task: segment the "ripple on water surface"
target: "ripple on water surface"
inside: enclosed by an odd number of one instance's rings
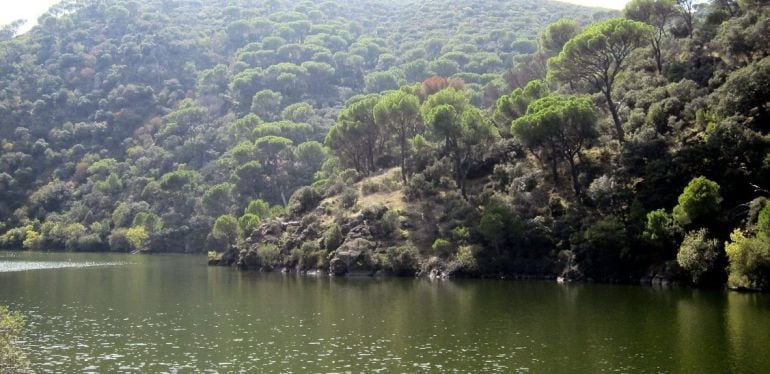
[[[110,262],[80,261],[8,261],[0,260],[0,273],[36,270],[38,270],[72,268],[80,268],[106,266],[115,266],[129,264],[126,262]]]

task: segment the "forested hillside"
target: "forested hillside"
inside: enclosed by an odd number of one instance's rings
[[[247,268],[323,269],[338,274],[383,271],[399,274],[563,276],[568,279],[679,281],[754,289],[770,288],[770,171],[768,112],[770,108],[770,10],[764,1],[633,0],[621,15],[550,2],[496,1],[377,2],[373,1],[282,2],[148,1],[65,1],[40,19],[41,27],[1,43],[0,105],[2,246],[9,249],[221,252],[213,262]]]
[[[490,105],[507,87],[501,76],[520,57],[535,51],[537,31],[563,16],[575,14],[588,23],[595,14],[587,9],[550,3],[533,5],[526,1],[455,2],[290,1],[69,1],[50,9],[31,32],[11,39],[13,25],[6,26],[0,50],[0,138],[3,144],[0,165],[0,228],[6,232],[1,244],[8,248],[102,250],[204,251],[218,245],[206,238],[215,218],[226,212],[243,212],[251,200],[262,199],[279,211],[297,187],[310,184],[327,157],[321,143],[343,104],[355,94],[393,89],[437,75],[454,76],[466,82],[475,103]]]

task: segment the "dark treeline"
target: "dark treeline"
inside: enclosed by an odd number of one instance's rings
[[[250,2],[140,1],[67,1],[50,10],[30,33],[1,42],[0,136],[2,140],[0,217],[3,247],[51,250],[186,251],[226,250],[222,261],[246,267],[320,269],[341,273],[358,269],[378,269],[408,275],[417,271],[464,275],[525,274],[622,281],[651,277],[753,289],[770,288],[770,236],[768,110],[770,9],[761,1],[633,0],[621,15],[560,4],[522,1],[446,2]]]

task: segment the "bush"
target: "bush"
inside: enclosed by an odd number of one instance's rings
[[[340,200],[342,208],[349,209],[353,207],[356,203],[358,199],[358,192],[353,188],[346,188],[343,192],[341,196],[341,200]]]
[[[258,227],[261,222],[259,216],[250,213],[246,213],[246,214],[239,218],[238,223],[241,233],[246,237],[250,236],[254,230]]]
[[[271,217],[271,211],[270,207],[268,203],[260,199],[256,199],[249,202],[248,206],[244,211],[244,216],[247,214],[251,214],[257,216],[261,220],[266,219]]]
[[[686,236],[679,249],[677,256],[677,262],[682,268],[690,273],[692,282],[697,285],[704,279],[704,275],[713,269],[718,255],[717,249],[719,245],[717,240],[711,240],[707,239],[707,232],[704,228],[700,230],[689,232]]]
[[[26,323],[25,318],[20,314],[15,312],[11,312],[4,306],[0,306],[0,373],[24,373],[31,372],[28,359],[22,350],[12,344],[18,340]]]
[[[113,231],[110,235],[108,239],[109,245],[111,250],[117,252],[129,252],[132,250],[132,246],[127,236],[127,229],[123,228],[118,228]]]
[[[65,242],[65,249],[69,251],[83,251],[90,252],[103,250],[104,244],[101,238],[98,234],[87,234],[84,235],[73,237],[69,239]]]
[[[690,181],[678,199],[678,204],[673,210],[673,218],[680,226],[684,227],[690,225],[703,225],[717,220],[720,212],[722,199],[720,195],[720,188],[718,184],[706,178],[701,176]]]
[[[401,246],[399,247],[390,247],[385,251],[384,255],[380,256],[383,268],[387,271],[395,275],[402,276],[411,276],[415,274],[419,268],[419,255],[417,249],[412,246]]]
[[[729,266],[728,287],[739,289],[762,290],[766,291],[770,289],[770,238],[766,233],[760,232],[756,237],[747,237],[739,230],[735,230],[730,236],[730,242],[727,243],[725,250],[729,260]]]
[[[644,236],[648,239],[655,242],[663,242],[669,240],[673,235],[674,228],[672,217],[663,208],[649,212],[646,217],[647,221],[644,232]]]
[[[362,183],[361,190],[364,195],[369,195],[381,192],[387,192],[386,186],[381,183],[373,181],[366,181]]]
[[[136,226],[131,228],[126,231],[126,238],[130,244],[131,250],[140,250],[145,246],[149,236],[144,227]]]
[[[216,219],[211,232],[214,238],[223,242],[229,247],[230,245],[234,245],[239,235],[240,228],[238,220],[233,215],[222,215]]]
[[[13,228],[4,233],[0,238],[0,244],[3,248],[12,249],[18,249],[22,248],[24,241],[26,237],[26,228]]]
[[[478,254],[482,252],[483,248],[477,246],[465,245],[459,248],[457,252],[457,260],[461,265],[463,272],[472,274],[479,271],[479,265],[477,259]]]
[[[257,253],[260,258],[263,265],[267,267],[276,267],[282,265],[281,258],[280,250],[276,245],[270,244],[265,244],[257,247]]]
[[[413,201],[429,195],[433,192],[433,185],[426,179],[425,175],[421,173],[418,173],[413,175],[406,185],[404,191],[405,196],[409,201]]]
[[[327,251],[333,251],[337,249],[344,241],[344,237],[339,226],[334,222],[327,230],[324,235],[323,239],[324,245]]]
[[[398,212],[394,210],[390,209],[383,215],[380,221],[380,226],[384,233],[389,235],[391,234],[400,228],[400,216]]]
[[[626,228],[620,219],[616,217],[610,216],[593,224],[582,233],[582,249],[577,257],[580,269],[586,276],[597,279],[609,279],[623,275],[624,256],[628,253],[628,244]]]
[[[307,187],[307,186],[299,189],[290,197],[287,208],[290,215],[297,216],[307,212],[316,207],[323,197],[312,187]]]
[[[303,242],[300,248],[295,248],[292,252],[292,260],[300,270],[307,270],[316,269],[322,266],[324,262],[322,258],[326,257],[326,253],[322,251],[317,243],[313,241]]]
[[[431,247],[435,255],[442,257],[447,257],[451,255],[454,251],[454,246],[449,241],[440,238],[435,240]]]

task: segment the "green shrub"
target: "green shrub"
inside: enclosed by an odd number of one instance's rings
[[[319,268],[324,264],[323,258],[326,258],[326,253],[320,249],[319,245],[314,241],[303,242],[300,248],[295,248],[292,252],[292,260],[300,270],[310,270]]]
[[[717,249],[719,245],[717,240],[707,239],[707,232],[704,228],[700,230],[689,232],[686,236],[679,249],[677,256],[677,262],[681,267],[689,272],[693,283],[698,285],[703,279],[705,274],[713,269],[718,255]]]
[[[380,221],[380,227],[385,233],[389,235],[393,233],[400,228],[400,217],[399,213],[395,210],[389,209],[382,217]]]
[[[720,195],[720,188],[718,184],[706,178],[701,176],[690,181],[678,199],[678,204],[673,210],[672,214],[674,219],[680,226],[684,227],[690,225],[701,225],[716,221],[720,213],[722,199]]]
[[[425,175],[421,173],[418,173],[413,175],[404,188],[404,192],[405,196],[409,201],[413,201],[432,194],[433,189],[433,185],[426,179]]]
[[[214,223],[211,233],[214,238],[223,242],[228,247],[235,244],[240,232],[239,222],[233,215],[223,215],[218,217]]]
[[[263,265],[267,267],[274,267],[281,266],[282,264],[281,254],[279,249],[276,245],[270,244],[263,244],[257,248],[257,253],[260,258]]]
[[[649,212],[646,217],[647,221],[644,232],[644,236],[648,239],[655,242],[662,242],[668,240],[673,236],[674,226],[672,217],[663,208]]]
[[[386,250],[383,256],[381,256],[382,267],[387,271],[393,274],[401,276],[407,276],[414,275],[419,268],[419,255],[417,249],[412,246],[391,247]]]
[[[29,361],[23,351],[13,344],[19,339],[26,323],[25,317],[18,313],[9,311],[6,306],[0,306],[0,373],[26,373],[31,372]]]
[[[358,199],[358,192],[353,188],[346,188],[342,193],[340,201],[342,208],[349,209],[353,207],[356,203]]]
[[[381,183],[373,181],[366,181],[362,183],[361,190],[364,195],[368,195],[375,194],[381,192],[387,192],[387,189],[385,185]]]
[[[732,288],[758,290],[770,290],[770,238],[765,232],[760,232],[757,236],[751,237],[747,237],[739,230],[735,230],[730,237],[730,242],[727,243],[725,250],[729,260],[729,267],[728,286]]]
[[[247,237],[251,235],[253,231],[257,229],[261,222],[260,218],[257,214],[247,213],[238,219],[238,223],[240,230],[244,237]]]
[[[479,265],[477,259],[478,254],[482,251],[481,247],[470,245],[464,245],[459,248],[456,256],[457,260],[461,265],[464,272],[469,273],[475,273],[479,271]]]
[[[144,227],[138,226],[130,228],[125,232],[126,239],[130,245],[130,250],[138,250],[142,249],[145,245],[149,237]]]
[[[344,237],[339,226],[334,222],[326,231],[323,238],[324,245],[327,251],[333,251],[337,249],[344,241]]]
[[[132,243],[128,240],[127,233],[128,229],[123,228],[119,228],[112,231],[108,238],[108,241],[111,251],[120,252],[130,252],[132,249]]]
[[[287,208],[289,214],[296,216],[307,212],[316,207],[323,197],[313,188],[307,186],[299,189],[290,197]]]
[[[261,220],[266,219],[271,217],[271,209],[268,203],[260,199],[256,199],[249,202],[248,206],[244,211],[244,216],[247,214],[251,214],[257,216]]]
[[[431,247],[435,255],[443,257],[447,257],[451,255],[454,251],[454,246],[449,241],[440,238],[435,240]]]

